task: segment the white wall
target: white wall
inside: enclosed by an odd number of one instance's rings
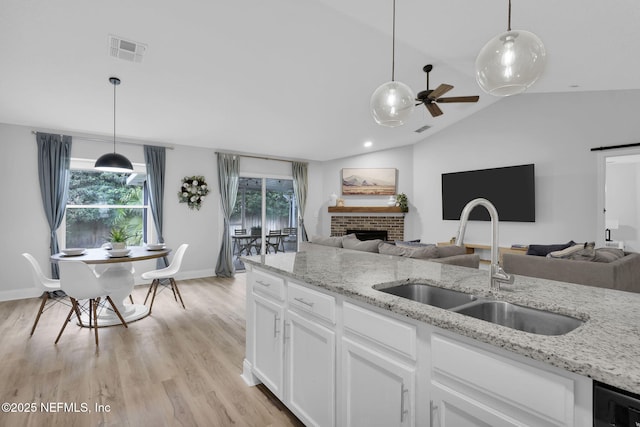
[[[534,163],[536,170],[536,223],[519,223],[505,222],[500,224],[500,245],[507,246],[516,243],[560,243],[572,239],[576,241],[595,241],[597,233],[597,155],[589,150],[594,147],[638,142],[640,138],[640,122],[636,117],[640,91],[620,91],[565,94],[526,94],[507,98],[414,146],[414,202],[421,218],[420,234],[423,241],[447,241],[456,234],[458,222],[441,220],[441,200],[440,177],[442,173],[530,163]],[[490,239],[489,222],[472,221],[468,226],[465,241],[469,243],[488,243]]]
[[[388,196],[341,196],[341,169],[346,168],[398,168],[397,179],[397,193],[405,193],[409,201],[409,212],[405,218],[405,238],[410,239],[417,235],[415,223],[419,218],[419,213],[414,209],[413,174],[413,146],[406,146],[395,149],[375,152],[322,163],[322,190],[320,194],[315,194],[317,213],[319,221],[319,226],[316,234],[327,236],[330,234],[330,216],[327,212],[332,192],[345,199],[345,206],[386,206]]]
[[[344,167],[393,167],[399,170],[398,192],[404,192],[409,196],[410,208],[406,223],[405,239],[419,238],[425,242],[449,241],[457,233],[458,221],[443,221],[441,211],[441,173],[534,163],[536,170],[536,223],[501,222],[500,227],[500,245],[565,242],[572,239],[576,241],[594,241],[601,234],[597,227],[597,155],[589,149],[596,147],[638,142],[640,138],[640,122],[636,117],[640,91],[611,91],[552,94],[527,94],[506,98],[413,146],[372,153],[322,163],[323,194],[316,195],[321,221],[320,234],[329,235],[330,216],[326,212],[330,193],[340,194],[340,170]],[[467,228],[465,242],[489,244],[490,239],[490,223],[472,220]],[[385,199],[348,197],[346,205],[384,205]]]
[[[0,197],[5,205],[0,214],[0,229],[2,237],[0,248],[0,268],[4,276],[0,284],[0,301],[40,295],[40,293],[33,285],[28,263],[19,255],[24,252],[31,252],[48,274],[49,272],[49,228],[43,211],[38,180],[36,139],[28,127],[0,124],[0,178],[3,184],[0,188]],[[191,244],[183,261],[182,278],[213,276],[220,245],[219,220],[220,215],[215,154],[213,150],[181,146],[176,146],[174,150],[167,150],[164,211],[164,237],[169,246],[175,248],[184,242]],[[183,176],[204,175],[212,190],[199,211],[192,211],[186,205],[178,202],[177,195]],[[72,157],[95,158],[111,149],[109,144],[88,141],[74,138],[72,145]],[[128,157],[131,161],[145,163],[142,146],[120,144],[116,150]],[[155,268],[155,262],[136,262],[137,277],[142,272]]]

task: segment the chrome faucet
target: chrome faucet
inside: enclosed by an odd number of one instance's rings
[[[500,283],[514,283],[514,276],[506,273],[499,264],[498,257],[499,253],[498,230],[498,224],[499,220],[497,211],[494,205],[486,199],[482,198],[477,198],[467,203],[461,214],[460,223],[456,240],[456,245],[460,246],[464,246],[464,238],[466,227],[470,213],[476,206],[480,205],[486,208],[489,213],[491,220],[491,228],[492,232],[491,241],[490,290],[500,290]]]

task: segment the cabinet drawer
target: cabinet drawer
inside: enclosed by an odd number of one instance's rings
[[[345,302],[343,308],[344,326],[348,330],[371,340],[389,349],[415,360],[416,356],[417,340],[416,327],[412,325],[387,317],[367,309]]]
[[[284,281],[282,278],[257,270],[252,270],[253,278],[253,291],[263,294],[269,295],[281,301],[284,301]]]
[[[295,283],[290,282],[288,286],[288,303],[290,307],[294,307],[313,314],[334,324],[335,324],[335,297],[321,293],[304,286],[299,285]]]
[[[474,400],[517,418],[522,419],[528,414],[534,417],[533,425],[573,425],[574,405],[574,384],[573,380],[497,354],[437,335],[433,335],[431,340],[432,360],[432,382],[453,390]]]

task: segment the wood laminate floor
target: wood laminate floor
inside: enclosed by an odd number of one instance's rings
[[[100,346],[97,352],[92,330],[69,323],[57,346],[53,343],[68,311],[67,306],[58,303],[44,313],[32,338],[28,336],[41,299],[30,299],[0,303],[0,402],[9,403],[9,412],[5,403],[0,413],[0,426],[132,426],[298,426],[303,425],[264,386],[248,387],[240,377],[245,349],[245,274],[238,274],[235,279],[205,278],[178,282],[187,310],[178,305],[169,288],[156,296],[152,315],[130,324],[128,329],[118,326],[99,329]],[[133,295],[136,303],[143,303],[147,286],[135,288]]]

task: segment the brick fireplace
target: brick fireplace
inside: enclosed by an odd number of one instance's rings
[[[388,240],[404,240],[404,215],[379,216],[341,215],[333,215],[331,218],[331,236],[341,236],[346,234],[347,230],[386,230],[388,235]]]

